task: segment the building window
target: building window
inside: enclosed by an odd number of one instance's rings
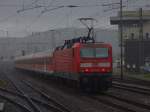
[[[146,39],[149,39],[149,33],[146,33]]]
[[[134,33],[131,33],[131,39],[134,39]]]

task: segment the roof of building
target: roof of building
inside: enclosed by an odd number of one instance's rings
[[[138,11],[123,11],[123,18],[122,19],[124,23],[130,23],[128,24],[133,23],[133,24],[138,22],[142,19],[140,19],[141,17],[140,16],[140,12]],[[143,22],[145,22],[150,21],[150,10],[144,10],[142,13],[142,18]],[[118,15],[114,17],[110,17],[110,23],[113,24],[119,24],[120,22],[120,18],[119,14],[120,16],[119,12]]]

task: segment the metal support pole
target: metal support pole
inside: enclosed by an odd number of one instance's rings
[[[143,11],[141,7],[139,11],[140,11],[140,40],[143,40]]]
[[[122,7],[122,0],[120,0],[120,42],[121,40],[120,47],[120,53],[121,51],[120,56],[120,60],[121,58],[120,63],[121,71],[120,72],[121,76],[121,80],[123,80],[123,23],[122,18],[123,20]]]
[[[139,16],[140,22],[139,21],[140,25],[139,39],[139,70],[140,72],[140,68],[143,64],[144,58],[143,60],[144,56],[143,45],[143,12],[141,7],[139,10]]]

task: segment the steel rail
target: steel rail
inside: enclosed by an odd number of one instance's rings
[[[139,103],[135,101],[129,100],[125,98],[123,98],[110,94],[104,94],[108,97],[113,98],[119,101],[124,102],[128,104],[135,105],[133,106],[139,107],[145,109],[150,110],[150,106],[142,103]]]
[[[113,82],[113,86],[112,87],[125,90],[133,92],[135,92],[146,95],[150,95],[150,89],[148,88],[142,87],[138,87],[138,85],[132,85],[134,84],[130,85],[132,84],[119,83]]]
[[[100,103],[107,105],[120,110],[122,111],[129,112],[137,112],[133,109],[131,109],[127,107],[123,106],[120,104],[113,102],[110,101],[105,99],[93,96],[89,98],[91,98],[92,99],[99,102]]]
[[[40,108],[35,104],[27,94],[16,85],[17,84],[13,82],[12,79],[10,79],[6,74],[6,76],[10,82],[11,82],[18,92],[22,94],[28,103],[29,103],[31,108],[34,108],[32,109],[36,112],[42,112]]]
[[[54,112],[63,112],[55,106],[51,104],[52,105],[48,104],[46,103],[48,102],[42,101],[40,98],[40,100],[32,97],[31,100],[35,102],[39,103],[44,106],[52,109],[56,111]],[[11,94],[15,96],[19,96],[18,97],[26,99],[24,96],[24,95],[17,93],[7,89],[3,88],[0,87],[0,91],[7,92],[5,93]],[[1,94],[0,93],[0,95],[1,95]],[[27,107],[26,106],[26,108],[27,108]],[[30,110],[30,112],[31,112],[31,111]]]
[[[42,96],[43,96],[43,98],[47,99],[49,101],[55,105],[55,106],[60,108],[61,112],[71,112],[71,110],[68,110],[70,109],[57,101],[53,99],[55,98],[50,97],[50,96],[43,92],[39,89],[37,89],[37,88],[32,86],[29,82],[25,81],[22,82],[27,85],[29,87],[33,89],[33,90],[37,92]]]
[[[8,98],[10,97],[3,94],[0,94],[0,97],[3,98],[8,101],[15,105],[19,106],[20,108],[27,112],[31,112],[33,111],[24,105],[16,101],[13,100],[15,99]]]

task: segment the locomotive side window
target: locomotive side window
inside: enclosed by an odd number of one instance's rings
[[[108,48],[96,48],[95,50],[96,58],[107,58],[108,56]]]
[[[82,48],[80,51],[80,56],[83,57],[89,57],[90,58],[95,57],[94,54],[93,50],[95,49],[92,48]]]
[[[81,58],[82,57],[89,58],[107,58],[108,56],[108,48],[81,48],[80,53]]]

